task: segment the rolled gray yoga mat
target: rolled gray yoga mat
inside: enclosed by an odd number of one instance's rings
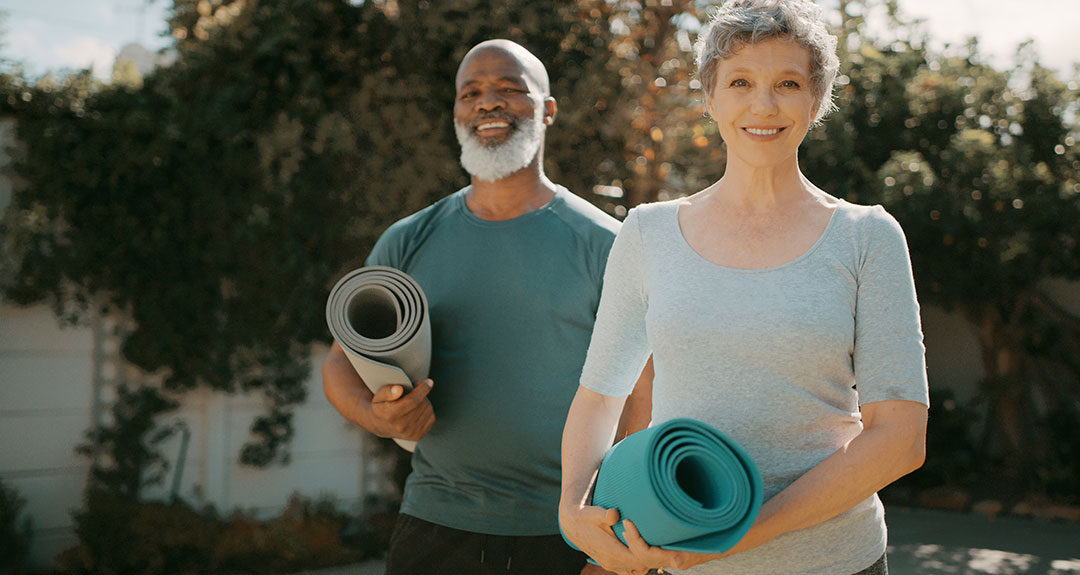
[[[431,337],[427,300],[420,286],[408,275],[396,269],[384,266],[366,266],[350,272],[340,279],[330,292],[326,309],[327,322],[331,334],[343,349],[353,367],[373,393],[384,385],[402,385],[405,390],[411,390],[413,382],[425,379],[429,372],[431,352]],[[416,441],[393,439],[403,448],[411,452],[415,447]]]
[[[762,503],[762,483],[756,464],[739,445],[714,428],[697,420],[681,418],[671,420],[631,435],[610,449],[601,462],[591,504],[602,507],[618,509],[622,519],[631,519],[646,543],[666,549],[702,553],[721,553],[730,549],[743,537],[756,518]],[[612,528],[616,536],[625,543],[621,521]]]

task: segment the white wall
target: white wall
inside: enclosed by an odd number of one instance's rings
[[[0,309],[0,477],[27,500],[26,512],[32,517],[34,529],[33,561],[40,565],[57,552],[74,544],[70,511],[80,506],[88,465],[86,460],[76,455],[73,448],[83,440],[83,432],[90,426],[93,403],[92,392],[94,340],[91,329],[60,329],[49,308],[42,307],[22,309],[3,305]]]
[[[48,569],[55,554],[76,544],[71,512],[81,507],[90,461],[74,452],[93,423],[107,422],[117,384],[152,384],[155,379],[126,364],[118,355],[123,326],[112,318],[95,319],[82,326],[59,326],[50,308],[43,306],[21,308],[0,301],[0,479],[20,492],[35,528],[31,560],[36,567]],[[366,496],[396,496],[390,477],[393,460],[380,453],[376,440],[348,424],[323,398],[319,368],[327,349],[320,348],[313,351],[307,401],[295,409],[291,464],[255,469],[239,464],[238,457],[252,420],[267,409],[261,396],[232,396],[201,390],[183,395],[180,409],[161,418],[164,424],[183,419],[190,433],[178,496],[199,507],[209,502],[225,513],[239,507],[266,517],[282,509],[294,490],[306,496],[332,495],[343,509],[359,512]],[[14,141],[14,119],[0,117],[0,214],[10,201],[13,185],[2,169],[9,161],[7,146]],[[172,466],[164,484],[147,489],[147,498],[166,498],[170,493],[182,442],[179,434],[161,448]]]
[[[108,405],[116,395],[110,389],[121,381],[153,380],[116,360],[117,339],[110,321],[99,321],[90,326],[60,328],[47,306],[23,308],[0,304],[0,477],[24,497],[34,528],[32,563],[46,569],[56,554],[76,544],[70,512],[80,507],[90,462],[73,451],[93,421],[107,418]],[[239,508],[268,517],[283,508],[293,491],[309,497],[332,495],[342,509],[360,513],[365,496],[395,496],[389,475],[393,461],[379,455],[375,440],[347,423],[324,399],[318,370],[326,348],[319,348],[312,355],[313,372],[307,383],[308,400],[295,410],[291,464],[260,469],[240,465],[238,457],[252,420],[266,409],[261,397],[230,396],[201,389],[183,396],[181,408],[160,418],[166,424],[182,418],[191,433],[178,495],[198,507],[208,502],[224,513]],[[169,495],[181,445],[179,434],[164,445],[162,451],[172,466],[164,483],[146,490],[146,498],[165,498]]]
[[[240,450],[249,437],[249,428],[253,420],[268,410],[262,395],[232,396],[207,390],[199,390],[185,395],[180,409],[163,417],[163,424],[182,419],[191,433],[178,491],[179,496],[194,504],[210,502],[223,512],[240,508],[265,516],[280,511],[295,490],[312,497],[322,494],[332,495],[342,508],[358,511],[366,495],[393,496],[393,488],[387,477],[393,461],[379,456],[374,438],[352,426],[333,409],[322,394],[319,369],[326,348],[319,348],[312,356],[312,373],[306,384],[308,395],[306,402],[294,409],[294,436],[289,447],[291,457],[288,465],[274,465],[263,469],[242,465],[239,461]],[[182,437],[178,433],[162,446],[162,451],[174,464],[181,452]],[[169,494],[176,469],[175,463],[166,482],[147,491],[149,497],[165,497]]]

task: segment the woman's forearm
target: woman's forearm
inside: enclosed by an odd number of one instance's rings
[[[612,444],[625,399],[605,396],[580,386],[569,409],[562,439],[562,499],[559,507],[579,508],[588,504],[588,497],[594,477],[605,452]]]
[[[926,407],[920,403],[905,401],[886,401],[863,406],[864,430],[846,445],[825,459],[763,505],[758,520],[739,544],[727,554],[732,554],[755,547],[782,534],[819,524],[849,509],[897,479],[921,466],[925,450]]]

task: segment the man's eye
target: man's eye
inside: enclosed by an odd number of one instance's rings
[[[463,93],[458,97],[461,99],[467,99],[472,97],[476,95],[476,91],[471,91]]]

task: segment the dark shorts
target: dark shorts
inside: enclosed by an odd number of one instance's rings
[[[578,575],[586,563],[586,555],[569,547],[559,535],[537,536],[509,536],[489,535],[459,530],[431,523],[410,515],[400,514],[392,534],[386,562],[386,575],[470,575],[474,574],[525,575]]]

